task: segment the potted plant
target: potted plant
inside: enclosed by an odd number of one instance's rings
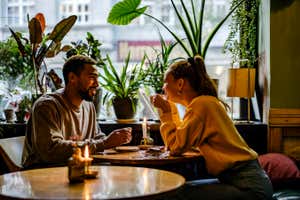
[[[246,85],[249,91],[246,95],[244,94],[238,96],[242,97],[246,97],[247,101],[241,98],[240,105],[240,114],[242,119],[246,118],[249,122],[251,117],[250,100],[254,95],[254,91],[256,78],[255,79],[256,69],[258,64],[258,60],[257,29],[258,18],[259,0],[247,0],[240,5],[234,12],[232,18],[230,26],[230,32],[228,37],[224,45],[224,51],[230,53],[232,58],[233,62],[238,64],[240,68],[235,68],[229,69],[229,80],[234,80],[238,77],[245,76],[244,80],[240,79],[239,86]],[[238,0],[233,0],[230,7],[234,7],[238,4]],[[230,83],[228,87],[229,96],[233,96],[230,93]],[[247,80],[247,83],[242,83]]]
[[[44,15],[42,13],[38,13],[36,16],[29,20],[29,16],[28,19],[29,39],[25,37],[19,32],[15,32],[10,28],[9,28],[18,45],[18,48],[22,56],[30,56],[31,60],[31,66],[34,71],[34,75],[35,87],[36,95],[40,94],[44,94],[46,92],[45,77],[47,73],[47,68],[44,62],[44,57],[53,57],[60,52],[61,42],[65,35],[67,34],[74,24],[76,22],[77,16],[73,15],[67,18],[62,20],[57,24],[55,26],[51,33],[45,35],[44,31],[46,26]]]
[[[117,72],[117,68],[112,62],[109,56],[107,54],[107,60],[108,64],[103,64],[103,73],[99,74],[100,79],[99,84],[109,92],[104,96],[103,102],[106,102],[107,100],[111,100],[117,119],[133,119],[136,113],[137,97],[138,90],[142,83],[145,78],[146,74],[143,72],[143,68],[145,57],[142,59],[141,63],[133,66],[131,71],[129,67],[130,57],[130,52],[125,60],[124,66],[122,67],[120,73]]]
[[[24,123],[25,122],[28,115],[29,115],[31,108],[31,104],[32,102],[29,97],[25,96],[18,102],[18,107],[16,112],[15,112],[17,120],[17,122],[22,123]]]
[[[197,54],[205,58],[206,54],[208,48],[210,43],[217,32],[222,25],[233,12],[244,0],[240,0],[229,12],[215,27],[210,33],[206,40],[207,41],[202,41],[203,37],[202,33],[203,23],[204,10],[205,6],[205,0],[202,0],[199,6],[195,6],[194,1],[190,0],[190,9],[188,9],[187,4],[182,0],[180,0],[179,6],[183,8],[181,12],[174,2],[174,0],[170,0],[171,3],[182,30],[183,30],[186,38],[184,38],[188,44],[188,47],[186,44],[180,37],[165,24],[160,20],[154,16],[145,13],[147,6],[139,8],[141,0],[122,0],[114,5],[111,10],[108,17],[107,21],[112,24],[121,25],[125,25],[129,24],[132,20],[138,17],[142,14],[156,21],[160,24],[173,36],[175,40],[182,48],[186,52],[187,56],[192,57]]]

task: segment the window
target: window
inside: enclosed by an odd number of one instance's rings
[[[88,24],[90,23],[89,18],[90,20],[90,10],[89,8],[90,0],[85,1],[81,0],[72,0],[74,1],[66,0],[62,0],[60,6],[61,6],[60,13],[60,17],[63,18],[67,16],[73,15],[77,15],[78,18],[77,23],[80,24]],[[67,8],[69,9],[66,9]]]
[[[76,25],[82,25],[79,30],[73,27],[67,36],[67,40],[62,41],[64,44],[73,41],[83,40],[89,30],[103,45],[101,47],[101,53],[104,58],[107,53],[111,56],[113,62],[121,62],[118,58],[126,56],[129,50],[132,50],[131,57],[135,59],[135,62],[141,60],[143,55],[144,51],[153,52],[153,48],[159,49],[159,35],[157,32],[157,27],[160,31],[165,41],[169,42],[173,40],[172,36],[160,25],[150,18],[144,15],[134,20],[133,25],[125,26],[111,26],[109,23],[104,26],[95,25],[107,15],[111,6],[118,1],[112,0],[105,0],[105,3],[99,0],[94,0],[93,3],[98,2],[97,6],[91,7],[91,0],[67,0],[43,1],[43,4],[36,7],[38,0],[9,0],[5,1],[0,1],[2,8],[7,7],[7,12],[5,12],[2,20],[0,32],[0,39],[3,40],[10,36],[9,31],[4,32],[3,26],[9,24],[12,28],[20,26],[27,27],[27,12],[32,16],[38,12],[37,8],[43,8],[44,16],[51,16],[51,23],[57,22],[71,15],[78,15]],[[226,98],[226,92],[227,70],[231,65],[231,58],[222,52],[224,43],[228,35],[228,31],[229,19],[222,27],[214,38],[211,43],[205,59],[208,73],[214,78],[219,79],[219,96],[231,105],[231,98]],[[178,27],[179,22],[175,15],[172,5],[166,0],[158,2],[157,0],[142,0],[142,6],[148,6],[147,13],[156,17],[166,24],[171,30],[175,30],[178,35],[182,37],[182,30]],[[230,6],[230,1],[222,0],[211,0],[206,2],[204,16],[204,20],[203,37],[207,37],[212,28],[228,13]],[[63,52],[57,58],[50,60],[48,65],[55,68],[61,67],[63,62]],[[182,56],[182,51],[175,47],[173,54]],[[195,7],[199,8],[201,1],[194,0]],[[179,12],[183,14],[183,7],[177,6]],[[56,9],[47,9],[49,4]],[[182,0],[189,5],[190,0]],[[234,105],[234,109],[239,108],[239,105]],[[84,25],[89,25],[87,29]],[[240,112],[235,109],[235,113]],[[192,10],[188,6],[187,9]],[[179,3],[179,0],[174,2]],[[54,11],[56,13],[49,13]]]
[[[7,24],[12,25],[22,25],[27,23],[27,14],[32,13],[33,11],[34,5],[34,1],[32,0],[10,0],[7,5],[8,5],[7,19]]]

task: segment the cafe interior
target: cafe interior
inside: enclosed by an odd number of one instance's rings
[[[121,107],[124,113],[116,114],[116,119],[108,120],[97,118],[97,124],[103,133],[107,134],[119,129],[130,127],[131,135],[131,140],[123,144],[99,151],[93,151],[91,139],[81,139],[63,138],[74,143],[72,150],[65,162],[34,167],[24,167],[22,163],[22,153],[26,145],[25,140],[31,130],[29,124],[32,106],[28,107],[21,120],[17,119],[17,112],[11,109],[3,109],[4,118],[0,123],[0,199],[158,199],[175,199],[182,194],[186,186],[196,186],[204,183],[208,184],[217,177],[207,171],[205,158],[201,152],[190,149],[178,155],[172,154],[164,138],[161,115],[153,105],[149,93],[138,86],[137,93],[143,109],[139,116]],[[231,109],[228,113],[228,119],[232,120],[234,127],[248,147],[256,152],[259,164],[269,177],[273,188],[273,199],[283,200],[300,199],[300,94],[299,89],[300,57],[298,51],[300,41],[299,37],[300,29],[298,20],[300,15],[300,1],[294,0],[245,0],[236,6],[236,10],[248,3],[252,6],[256,1],[256,20],[255,27],[257,39],[255,44],[256,56],[253,63],[254,67],[250,66],[229,69],[225,92],[230,107],[238,107],[238,114]],[[41,14],[29,19],[28,24],[29,37],[27,39],[29,51],[34,51],[36,56],[29,57],[29,61],[39,72],[43,71],[43,61],[47,56],[41,54],[42,39],[46,40],[45,34],[38,40],[33,39],[33,35],[38,28],[42,31],[46,18]],[[48,79],[34,78],[36,94],[44,94],[54,92],[43,88],[43,83],[49,82],[57,89],[64,86],[63,79],[57,71],[47,73]],[[63,37],[68,35],[70,30],[77,28],[78,17],[66,16],[65,21],[59,21],[51,29],[64,32]],[[13,39],[20,43],[25,41],[26,35],[20,37],[17,28],[0,27],[10,31]],[[94,102],[96,112],[105,105],[101,102],[107,95],[95,93]],[[114,86],[120,86],[118,82],[104,82],[104,79],[99,81],[99,86],[108,90]],[[112,65],[106,65],[107,73],[102,71],[106,76]],[[222,87],[222,80],[216,80],[217,86]],[[104,57],[104,61],[109,63],[110,57]],[[177,105],[178,111],[185,110],[181,106]],[[245,8],[244,12],[252,12],[250,8]],[[222,190],[214,192],[222,196]],[[233,99],[238,99],[238,103],[233,103]],[[112,107],[108,100],[105,104]],[[115,5],[123,1],[114,1]],[[202,196],[193,196],[198,200]],[[50,42],[42,44],[51,46]],[[142,62],[135,66],[143,66]],[[25,100],[32,102],[34,98]],[[166,25],[160,27],[163,31]],[[73,50],[79,50],[73,45]],[[113,71],[109,76],[114,76]],[[211,199],[223,199],[220,197]]]

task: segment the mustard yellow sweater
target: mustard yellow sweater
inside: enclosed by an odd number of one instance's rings
[[[240,161],[253,160],[257,158],[257,153],[250,148],[248,146],[236,129],[232,121],[229,117],[224,107],[217,98],[210,96],[199,96],[192,101],[186,108],[186,112],[182,121],[179,121],[177,116],[171,113],[161,113],[161,125],[160,129],[163,140],[170,150],[172,155],[179,155],[194,147],[198,148],[205,159],[206,163],[206,167],[209,173],[216,175],[227,169],[232,167],[236,162]]]

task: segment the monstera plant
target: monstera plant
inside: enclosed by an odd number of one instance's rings
[[[35,86],[36,94],[42,94],[46,92],[45,77],[47,73],[47,68],[44,62],[44,57],[53,57],[59,53],[61,49],[60,50],[62,40],[72,27],[78,18],[74,15],[62,20],[57,24],[55,26],[51,33],[46,34],[44,33],[46,26],[44,15],[42,13],[38,13],[36,16],[29,20],[29,16],[28,19],[29,39],[25,37],[20,33],[16,32],[9,28],[14,38],[17,42],[20,53],[25,57],[30,56],[31,58],[31,64],[34,71]]]
[[[179,44],[189,57],[191,57],[197,54],[205,58],[210,43],[217,32],[224,23],[233,12],[244,0],[240,0],[228,13],[214,28],[204,42],[202,41],[203,37],[203,21],[205,4],[206,0],[201,0],[201,3],[195,4],[194,0],[179,0],[177,5],[174,0],[169,0],[172,6],[176,17],[179,22],[179,24],[184,32],[186,38],[180,38],[176,33],[175,30],[172,30],[165,24],[160,20],[154,16],[146,13],[148,6],[140,7],[141,0],[122,0],[114,5],[111,10],[108,17],[107,21],[112,24],[121,25],[125,25],[129,24],[133,20],[143,14],[144,15],[156,21],[164,27],[173,37],[175,41]],[[182,11],[178,8],[182,7]]]

